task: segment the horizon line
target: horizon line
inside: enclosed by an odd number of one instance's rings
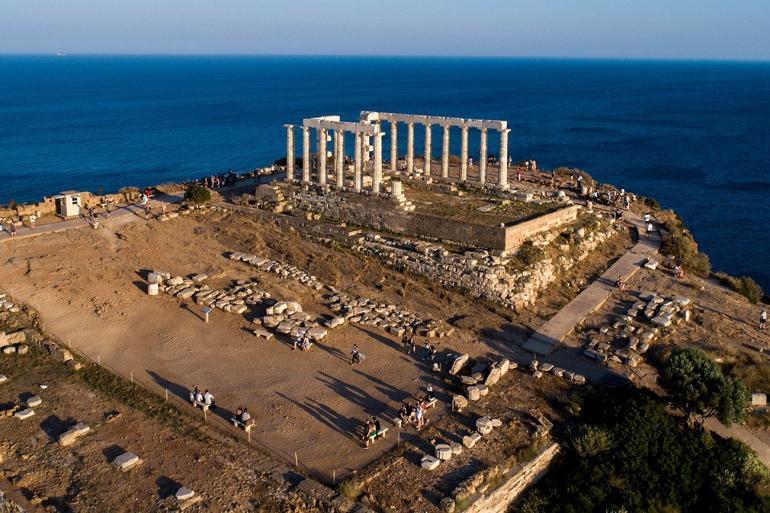
[[[566,61],[625,61],[648,62],[694,62],[735,63],[770,63],[770,58],[740,58],[736,57],[726,58],[690,57],[631,57],[609,56],[547,56],[525,55],[460,55],[424,54],[293,54],[267,53],[197,53],[187,52],[173,53],[155,52],[145,53],[123,52],[69,52],[65,50],[48,52],[0,52],[0,57],[18,56],[39,57],[189,57],[218,57],[223,58],[254,57],[281,58],[388,58],[411,59],[458,59],[541,60]]]

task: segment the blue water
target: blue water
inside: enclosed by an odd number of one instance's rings
[[[125,185],[139,186],[230,169],[248,170],[270,163],[285,152],[285,132],[281,124],[328,113],[354,119],[362,109],[509,120],[510,152],[514,159],[536,159],[542,168],[562,165],[582,167],[597,178],[654,198],[680,213],[717,269],[753,276],[770,291],[770,228],[770,63],[663,62],[513,59],[241,57],[58,57],[0,56],[0,202],[33,200],[65,189],[114,190]],[[478,152],[478,137],[471,137],[471,152]],[[440,153],[440,137],[436,131],[434,155]],[[454,136],[453,151],[459,153],[459,137]],[[416,134],[419,152],[423,135]]]

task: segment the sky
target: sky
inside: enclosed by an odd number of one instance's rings
[[[0,53],[179,54],[408,55],[683,59],[770,60],[770,0],[297,0],[0,0]]]

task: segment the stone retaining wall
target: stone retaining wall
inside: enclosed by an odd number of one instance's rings
[[[527,221],[522,222],[505,228],[505,234],[504,249],[511,250],[520,247],[525,241],[542,232],[557,228],[564,225],[576,221],[580,207],[576,205],[572,205]]]
[[[539,480],[547,471],[550,464],[559,451],[560,447],[557,443],[553,443],[536,457],[511,476],[505,483],[488,493],[482,494],[463,513],[505,513],[510,505],[525,491]]]
[[[526,240],[538,234],[572,222],[577,218],[579,206],[572,205],[530,220],[504,227],[486,225],[450,219],[429,214],[397,210],[394,205],[377,198],[371,198],[372,206],[346,202],[343,197],[333,196],[317,196],[312,194],[298,193],[292,199],[299,209],[319,213],[334,220],[356,226],[361,226],[380,231],[388,231],[413,236],[452,241],[469,246],[497,250],[515,250]]]

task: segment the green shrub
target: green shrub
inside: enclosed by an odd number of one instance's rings
[[[209,202],[211,199],[211,195],[210,191],[206,188],[201,186],[190,186],[185,193],[185,198],[186,200],[196,204],[201,204]]]
[[[764,290],[750,277],[746,276],[738,277],[734,277],[724,273],[715,273],[714,275],[721,283],[747,298],[752,304],[757,304],[764,296]]]
[[[669,210],[658,213],[658,217],[664,226],[665,230],[663,240],[663,251],[675,258],[687,269],[700,276],[708,276],[711,270],[711,266],[708,257],[703,253],[699,252],[697,244],[690,233],[684,226],[681,220],[674,212]]]
[[[543,249],[534,245],[531,241],[527,241],[521,246],[516,255],[516,256],[521,262],[527,266],[531,266],[540,261],[544,258],[545,254]]]
[[[655,210],[660,210],[661,206],[658,201],[652,198],[645,197],[641,197],[640,199],[643,204],[648,207]]]

